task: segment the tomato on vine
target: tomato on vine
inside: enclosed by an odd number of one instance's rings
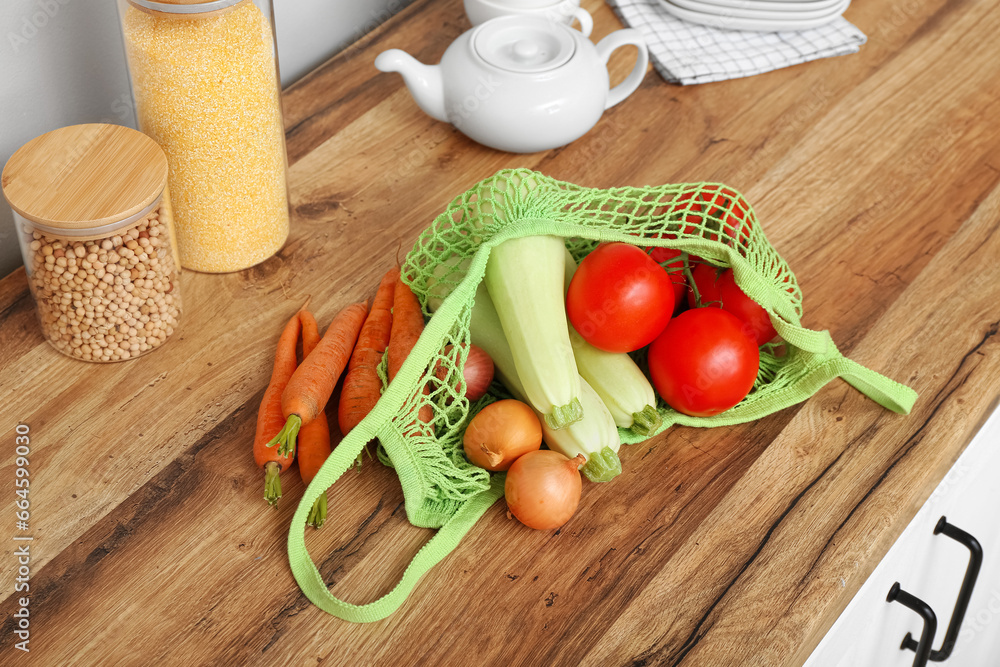
[[[758,303],[746,295],[736,283],[732,268],[725,269],[704,263],[699,263],[692,268],[692,275],[697,292],[697,297],[694,290],[688,289],[687,300],[689,307],[703,306],[720,308],[733,314],[746,324],[759,346],[774,339],[777,333],[766,310]]]
[[[689,308],[708,306],[721,307],[721,296],[717,284],[717,278],[720,268],[703,262],[690,263],[692,281],[695,289],[688,287],[686,296]]]
[[[673,313],[677,313],[684,303],[685,294],[688,288],[684,270],[684,251],[663,247],[651,247],[646,249],[653,260],[665,268],[673,284],[674,304]]]

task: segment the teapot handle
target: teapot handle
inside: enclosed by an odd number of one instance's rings
[[[636,63],[633,69],[624,81],[610,89],[606,102],[605,109],[611,108],[623,100],[636,90],[644,77],[648,63],[648,54],[646,45],[640,33],[634,29],[622,29],[611,33],[596,44],[598,55],[606,66],[612,52],[621,46],[632,45],[637,46],[638,52]]]
[[[593,28],[593,19],[589,12],[583,8],[577,7],[570,15],[580,23],[580,31],[584,36],[589,38]]]

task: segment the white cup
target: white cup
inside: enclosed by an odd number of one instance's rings
[[[580,7],[580,0],[463,0],[466,14],[473,26],[497,17],[511,15],[528,15],[541,16],[557,22],[571,24],[575,18],[580,24],[580,31],[585,37],[589,37],[593,28],[593,20],[589,13]]]

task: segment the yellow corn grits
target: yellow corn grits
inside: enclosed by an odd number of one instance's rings
[[[182,266],[200,272],[230,272],[247,268],[272,256],[285,242],[289,229],[286,177],[286,156],[271,26],[264,14],[251,2],[244,1],[225,13],[195,19],[150,14],[129,5],[124,20],[124,33],[140,129],[159,143],[167,155],[177,246]]]

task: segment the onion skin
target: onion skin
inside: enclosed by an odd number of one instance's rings
[[[477,401],[485,395],[493,379],[494,373],[494,365],[492,360],[486,352],[474,344],[470,344],[467,359],[463,371],[466,387],[466,398],[471,402]]]
[[[533,410],[523,402],[511,399],[494,402],[482,409],[471,421],[466,429],[463,439],[463,445],[466,455],[473,464],[491,471],[507,471],[516,459],[529,452],[540,449],[543,433],[541,425]]]
[[[465,396],[470,403],[477,401],[486,394],[494,376],[494,364],[489,355],[482,348],[470,343],[466,362],[463,368],[463,376],[466,386]],[[446,380],[449,371],[440,361],[434,372],[440,380]],[[452,354],[454,346],[448,346],[445,350],[445,354],[449,356],[457,366],[458,354]],[[459,391],[459,386],[455,386],[455,390]]]
[[[587,459],[581,454],[572,460],[553,450],[538,450],[522,455],[509,468],[505,482],[505,494],[510,512],[523,524],[533,529],[550,530],[564,525],[574,514],[579,504],[582,488],[582,482],[579,468]]]

